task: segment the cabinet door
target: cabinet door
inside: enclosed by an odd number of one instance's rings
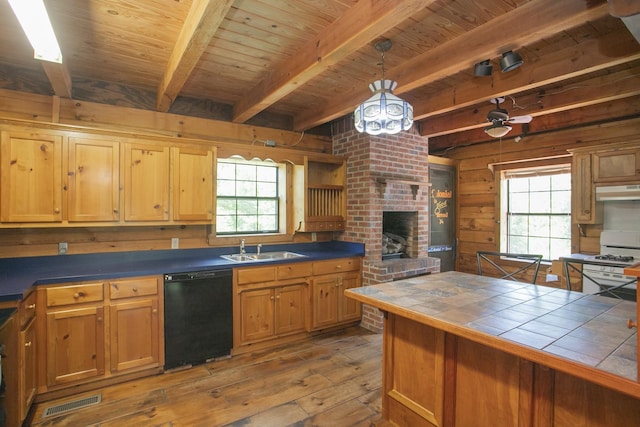
[[[36,393],[36,359],[35,322],[33,319],[24,330],[20,332],[20,340],[19,345],[22,352],[19,358],[20,365],[19,372],[20,372],[18,390],[19,388],[20,410],[20,419],[23,420],[27,415]]]
[[[46,351],[47,375],[47,385],[52,386],[99,377],[105,374],[104,352],[105,334],[104,335],[103,307],[86,307],[61,311],[55,311],[47,313],[47,348],[42,351]]]
[[[594,182],[600,183],[611,182],[615,182],[636,181],[640,179],[640,149],[627,149],[625,150],[614,150],[606,152],[601,152],[593,153],[593,168]]]
[[[137,368],[143,368],[159,366],[160,346],[158,304],[157,298],[149,299],[121,302],[110,306],[110,343],[111,369],[112,373]]]
[[[572,219],[574,223],[585,224],[594,224],[600,221],[601,204],[595,201],[594,187],[592,179],[592,171],[591,154],[587,153],[585,154],[574,154],[573,160],[572,183]]]
[[[242,291],[240,295],[240,334],[242,343],[272,337],[274,334],[274,309],[275,291],[272,289],[259,289],[255,290]]]
[[[275,298],[275,333],[278,335],[303,331],[305,328],[305,318],[306,284],[297,284],[282,287],[276,289]]]
[[[338,285],[338,276],[332,275],[330,276],[314,278],[312,285],[312,325],[313,329],[327,326],[331,326],[337,323],[338,317],[337,297],[336,293]]]
[[[124,217],[125,221],[167,221],[169,217],[169,147],[156,147],[149,145],[124,144],[124,188],[125,208]]]
[[[62,217],[61,201],[62,197],[62,136],[33,133],[12,133],[2,130],[0,146],[1,199],[0,222],[52,222],[61,221]]]
[[[173,147],[174,172],[173,219],[187,221],[209,221],[213,219],[213,152],[209,150],[202,150]]]
[[[339,290],[339,306],[340,310],[338,318],[339,322],[361,319],[361,303],[358,302],[350,298],[344,297],[344,291],[347,289],[357,288],[361,286],[360,274],[344,274],[341,278]]]
[[[68,221],[119,221],[119,142],[110,140],[88,139],[69,137],[68,174],[69,183],[68,188]]]

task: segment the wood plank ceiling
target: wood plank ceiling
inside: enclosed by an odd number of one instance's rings
[[[486,113],[493,107],[489,99],[502,96],[511,115],[533,115],[528,133],[543,132],[590,122],[606,122],[640,115],[640,44],[631,32],[639,26],[640,2],[631,0],[516,0],[45,0],[64,56],[63,65],[41,62],[32,58],[32,50],[6,1],[0,1],[0,88],[55,95],[75,99],[303,131],[328,132],[330,121],[350,114],[358,103],[370,96],[368,84],[381,77],[381,56],[372,45],[387,37],[394,44],[384,58],[385,77],[399,82],[395,93],[412,103],[419,132],[429,138],[432,153],[489,139],[482,129],[487,126]],[[498,64],[502,52],[516,50],[524,59],[524,66],[503,74]],[[495,68],[491,76],[474,77],[473,64],[490,58]],[[520,125],[515,125],[511,136],[524,132]]]

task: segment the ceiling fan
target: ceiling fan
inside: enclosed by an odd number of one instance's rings
[[[532,119],[532,116],[528,115],[509,117],[508,111],[506,109],[500,108],[500,103],[504,102],[505,98],[504,97],[492,98],[490,102],[495,103],[496,107],[487,113],[487,120],[492,124],[484,129],[485,132],[492,137],[497,138],[501,137],[507,134],[512,128],[509,124],[530,123]]]

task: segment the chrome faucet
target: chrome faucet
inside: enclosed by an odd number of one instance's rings
[[[245,248],[245,241],[243,238],[240,243],[240,254],[244,254],[246,253]]]
[[[257,244],[256,248],[257,250],[257,255],[260,255],[261,250],[262,246],[262,244]]]

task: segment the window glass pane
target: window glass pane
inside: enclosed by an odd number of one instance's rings
[[[528,179],[516,178],[509,180],[509,189],[511,193],[520,192],[528,192],[529,190],[529,183]]]
[[[218,162],[217,167],[217,179],[235,180],[235,164],[223,163]]]
[[[551,181],[549,176],[538,176],[529,178],[531,191],[546,191],[550,190],[550,185]]]
[[[270,167],[262,166],[257,166],[257,181],[276,182],[277,180],[277,169]]]
[[[557,259],[561,257],[571,253],[571,245],[570,240],[566,239],[562,239],[550,238],[550,253],[551,259]]]
[[[528,225],[529,216],[524,216],[515,215],[510,218],[509,225],[509,234],[514,235],[528,236],[528,231],[529,223]]]
[[[238,164],[236,167],[236,175],[237,173],[236,179],[246,181],[256,181],[256,166],[252,165]]]
[[[524,213],[529,212],[529,193],[516,193],[512,194],[509,200],[510,202],[510,206],[509,211],[515,213]]]
[[[258,206],[257,200],[253,199],[238,199],[237,203],[237,207],[238,215],[256,215],[258,212],[257,206]]]
[[[529,226],[529,236],[545,237],[549,237],[549,216],[532,216],[528,218],[530,223]]]
[[[235,196],[235,181],[222,180],[218,179],[217,182],[217,195],[220,196]]]
[[[232,232],[236,230],[236,216],[217,215],[216,227],[216,231],[225,233]]]
[[[270,200],[266,199],[268,200],[258,200],[258,211],[261,215],[276,215],[278,210],[278,205],[276,201],[274,200]]]
[[[531,237],[529,240],[529,248],[527,253],[536,254],[541,254],[543,255],[549,253],[549,239],[545,238]]]
[[[257,195],[256,190],[256,181],[237,181],[236,184],[237,195],[245,197],[254,197]]]
[[[566,174],[553,175],[550,177],[552,182],[552,188],[554,191],[563,190],[569,190],[570,192],[571,186],[571,178],[570,174],[566,173]]]
[[[550,212],[550,206],[551,202],[550,197],[550,192],[536,192],[530,193],[531,200],[530,201],[530,212],[535,213],[545,213]]]
[[[259,182],[257,184],[257,194],[261,197],[275,197],[277,194],[277,183]]]
[[[277,229],[277,216],[275,215],[260,215],[258,218],[259,224],[259,228],[268,230],[273,229]]]
[[[528,248],[527,246],[528,238],[526,237],[513,236],[510,240],[510,247],[508,252],[517,253],[528,253]]]
[[[552,192],[552,204],[551,209],[553,212],[571,214],[571,194],[570,190],[561,190],[563,191]]]
[[[217,215],[235,215],[236,211],[236,199],[227,199],[217,198]]]

